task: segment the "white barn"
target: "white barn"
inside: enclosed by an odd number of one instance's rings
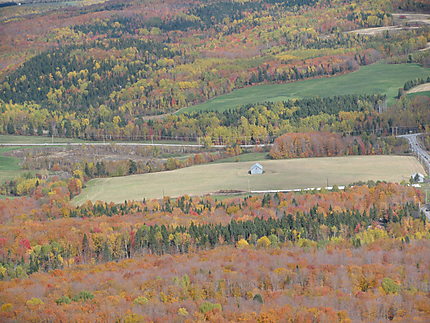
[[[423,174],[419,173],[415,173],[411,175],[412,180],[419,183],[423,183],[424,182],[425,176]]]
[[[263,166],[261,164],[257,163],[253,165],[252,165],[248,173],[252,175],[257,174],[263,174],[264,170]]]

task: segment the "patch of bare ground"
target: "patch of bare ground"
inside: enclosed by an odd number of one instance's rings
[[[427,43],[425,48],[418,50],[421,51],[425,51],[430,50],[430,42]]]
[[[419,25],[422,24],[426,25],[430,25],[430,14],[416,13],[393,13],[392,15],[394,19],[394,23],[399,24],[408,24],[410,25],[415,24]]]
[[[419,92],[430,91],[430,83],[425,83],[423,84],[422,84],[412,88],[405,93],[415,93]]]
[[[380,34],[384,32],[395,32],[405,30],[409,30],[418,29],[421,27],[415,26],[386,26],[382,27],[378,27],[359,29],[348,32],[363,35],[375,35]]]
[[[418,29],[424,26],[430,25],[430,14],[403,13],[392,13],[394,26],[375,27],[359,29],[348,32],[353,33],[364,35],[375,35],[380,34],[384,32],[396,32],[404,30],[409,30]]]

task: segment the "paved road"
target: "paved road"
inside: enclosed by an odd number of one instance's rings
[[[422,133],[418,133],[416,134],[401,135],[397,137],[400,137],[405,138],[409,141],[409,145],[410,145],[413,152],[424,166],[429,175],[430,173],[430,155],[420,144],[417,137]]]
[[[402,137],[407,139],[408,140],[412,150],[419,160],[424,166],[429,174],[430,174],[430,154],[423,148],[422,147],[418,139],[418,136],[422,134],[421,133],[415,134],[401,135],[397,137]],[[429,222],[430,220],[430,204],[426,204],[420,208],[420,211],[423,212]]]
[[[84,146],[82,145],[91,146],[106,146],[110,145],[125,146],[150,146],[173,147],[189,147],[200,148],[205,146],[197,144],[180,144],[146,143],[119,142],[114,143],[108,142],[84,142],[82,143],[0,143],[0,147],[3,146],[46,146],[44,147],[53,146]],[[272,144],[261,144],[257,145],[240,145],[240,147],[245,148],[264,147],[268,146],[272,146]],[[223,148],[227,147],[227,145],[212,145],[211,148]]]
[[[430,204],[426,205],[425,205],[421,207],[420,211],[423,212],[429,222],[430,220]]]

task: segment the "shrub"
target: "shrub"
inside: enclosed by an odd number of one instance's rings
[[[389,278],[384,278],[382,281],[381,285],[383,289],[386,294],[395,294],[399,292],[400,291],[400,287],[393,279]]]
[[[210,311],[217,309],[221,311],[222,309],[222,308],[221,304],[215,303],[216,304],[209,302],[205,302],[201,304],[199,308],[200,312],[202,312],[204,314]]]
[[[73,301],[85,301],[90,300],[94,298],[94,296],[91,292],[87,291],[81,291],[79,294],[73,297]]]
[[[133,313],[126,315],[124,318],[124,323],[135,323],[142,322],[144,321],[144,317],[141,315],[134,313]]]
[[[44,303],[41,299],[37,298],[32,298],[29,300],[27,300],[26,305],[32,306],[37,305],[43,305]]]
[[[257,240],[257,246],[262,248],[266,248],[266,247],[270,246],[271,242],[267,236],[265,236],[261,237],[261,238]]]
[[[1,306],[1,310],[2,312],[6,312],[12,310],[13,306],[11,303],[6,303]]]
[[[297,243],[298,246],[302,248],[308,248],[317,247],[317,242],[308,239],[302,238],[300,238]]]
[[[236,246],[239,248],[244,248],[250,245],[248,243],[245,239],[241,239],[237,242]]]
[[[261,295],[262,294],[255,294],[253,298],[253,300],[258,302],[262,304],[263,304],[263,299]]]
[[[149,302],[148,298],[141,296],[138,297],[133,300],[133,304],[138,305],[144,305],[148,303]]]
[[[63,296],[59,298],[55,301],[58,304],[56,305],[69,304],[73,301],[67,296]]]
[[[269,235],[268,239],[270,240],[270,244],[272,247],[276,247],[278,245],[279,241],[277,236],[273,234],[272,234],[270,235]]]
[[[183,316],[188,316],[189,314],[186,308],[181,307],[181,308],[178,309],[178,315]]]

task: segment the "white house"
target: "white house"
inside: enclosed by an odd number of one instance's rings
[[[253,165],[252,165],[248,173],[252,175],[257,174],[263,174],[264,170],[262,165],[258,163],[257,163]]]
[[[425,176],[423,174],[419,173],[415,173],[411,175],[412,180],[419,183],[423,183],[424,182]]]

